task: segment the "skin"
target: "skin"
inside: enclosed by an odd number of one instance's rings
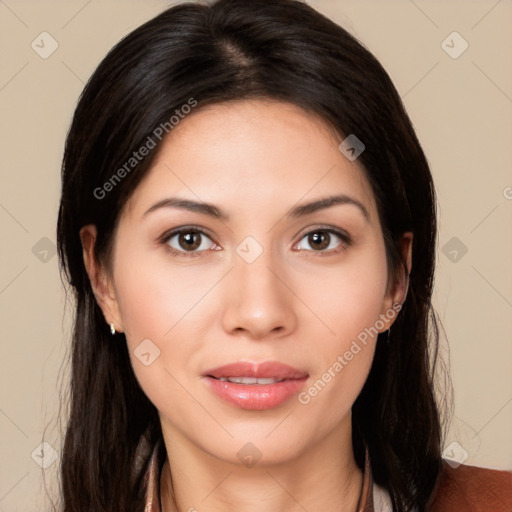
[[[403,304],[409,286],[406,276],[393,284],[387,272],[385,249],[374,196],[357,160],[351,162],[337,149],[341,140],[321,120],[288,103],[257,100],[246,100],[212,106],[192,113],[175,127],[163,144],[155,162],[122,211],[114,242],[112,274],[94,256],[95,228],[92,224],[81,229],[85,265],[106,320],[126,335],[133,368],[140,385],[159,412],[168,457],[161,476],[163,511],[192,510],[261,512],[319,510],[334,512],[356,510],[363,477],[355,462],[351,441],[351,408],[368,375],[375,349],[376,336],[307,404],[299,403],[296,396],[277,408],[263,411],[243,410],[225,402],[210,391],[201,375],[205,370],[236,361],[280,361],[310,373],[305,390],[332,366],[364,329],[374,325],[396,303]],[[143,215],[152,205],[171,195],[215,204],[231,217],[223,221],[201,213],[165,207]],[[361,202],[369,214],[368,220],[354,204],[337,205],[297,219],[285,216],[292,207],[323,197],[343,193]],[[198,235],[194,258],[176,235],[167,243],[159,241],[166,231],[193,224],[207,231],[207,236]],[[235,248],[248,236],[252,236],[264,251],[252,264],[238,255]],[[147,367],[133,354],[143,339],[149,339],[160,349],[160,356]],[[246,467],[236,454],[249,441],[263,454],[255,466]],[[405,233],[401,247],[410,273],[412,234]],[[327,237],[325,248],[318,248],[306,233],[315,229]],[[322,224],[350,234],[352,244],[321,230]],[[184,256],[175,259],[167,249],[170,245]],[[387,330],[394,320],[390,319],[378,332]]]

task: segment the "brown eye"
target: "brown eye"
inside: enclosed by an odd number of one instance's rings
[[[322,250],[328,247],[329,245],[331,235],[325,232],[321,232],[317,231],[308,235],[308,242],[310,245],[312,247],[319,250]]]
[[[310,231],[303,236],[301,240],[305,240],[311,249],[299,245],[298,248],[301,251],[305,249],[310,252],[315,252],[329,254],[338,252],[342,250],[346,250],[351,244],[351,239],[348,235],[331,228],[327,229],[328,228],[323,229],[317,228],[317,229]],[[336,239],[338,239],[338,243],[336,243]]]
[[[175,230],[163,236],[161,242],[169,247],[170,251],[177,256],[198,256],[203,252],[214,248],[215,244],[202,230],[190,228],[182,228],[184,229]],[[207,243],[209,239],[210,244]]]
[[[186,250],[193,250],[197,249],[200,245],[200,233],[191,231],[190,232],[180,233],[178,236],[178,245]]]

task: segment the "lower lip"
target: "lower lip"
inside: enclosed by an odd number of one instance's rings
[[[284,403],[294,395],[300,391],[307,379],[307,376],[301,379],[285,380],[278,383],[264,385],[256,384],[248,385],[219,380],[212,377],[205,377],[210,389],[221,398],[234,405],[242,409],[255,410],[264,410],[274,408]]]

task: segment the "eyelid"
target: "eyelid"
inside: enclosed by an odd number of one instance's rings
[[[171,229],[165,232],[159,237],[159,241],[167,241],[175,235],[180,234],[184,232],[194,231],[203,234],[212,240],[212,236],[206,229],[196,225],[187,225]]]
[[[305,230],[300,232],[295,236],[300,238],[300,239],[309,234],[319,231],[324,231],[336,234],[337,236],[344,237],[351,240],[351,237],[347,231],[341,228],[332,225],[326,224],[319,224],[312,227],[305,228]]]

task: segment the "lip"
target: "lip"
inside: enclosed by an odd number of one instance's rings
[[[261,363],[241,362],[232,363],[208,370],[202,374],[206,377],[208,376],[216,378],[225,377],[246,377],[283,379],[301,379],[309,375],[305,372],[283,363],[271,361]]]
[[[294,395],[298,393],[308,379],[309,374],[285,364],[277,362],[252,363],[248,362],[237,362],[212,369],[205,372],[203,376],[210,390],[223,400],[237,407],[248,410],[263,410],[275,408],[289,400]],[[243,384],[217,380],[220,377],[246,377],[284,379],[280,382],[272,384]]]

